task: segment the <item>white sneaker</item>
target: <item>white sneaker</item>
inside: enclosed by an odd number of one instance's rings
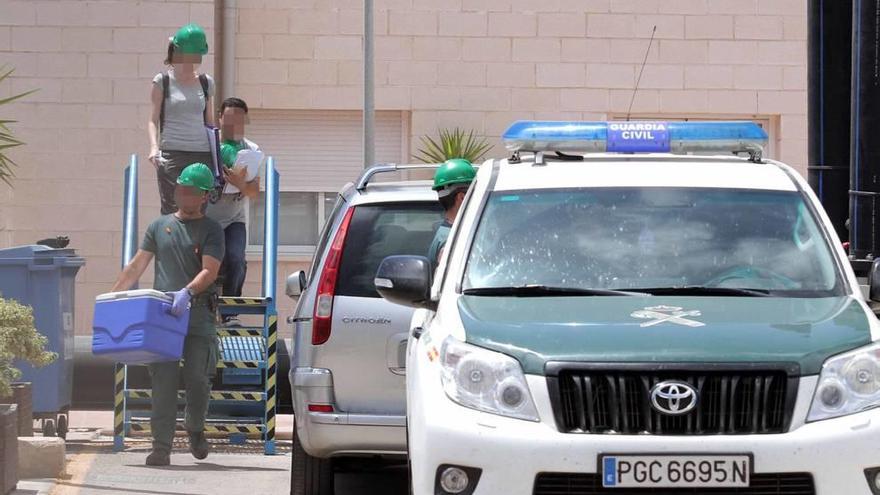
[[[228,327],[238,327],[242,326],[240,320],[238,316],[230,316],[223,324],[223,326]]]

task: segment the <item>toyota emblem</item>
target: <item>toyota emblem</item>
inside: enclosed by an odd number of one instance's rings
[[[668,415],[681,415],[687,413],[696,407],[698,400],[698,395],[696,390],[690,385],[684,382],[678,381],[666,381],[656,384],[650,391],[652,407],[659,412]]]

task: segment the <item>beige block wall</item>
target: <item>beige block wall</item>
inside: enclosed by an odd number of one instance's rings
[[[496,144],[494,153],[503,155],[498,136],[515,119],[603,119],[625,113],[654,24],[658,28],[633,106],[633,116],[754,116],[771,119],[777,156],[805,172],[806,160],[806,0],[376,0],[376,108],[409,112],[411,141],[447,125],[473,128]],[[29,145],[12,153],[21,166],[14,191],[0,185],[0,248],[57,235],[69,235],[88,263],[77,279],[77,333],[90,333],[92,297],[110,288],[119,268],[122,172],[132,151],[143,160],[139,179],[141,231],[159,210],[154,174],[146,160],[149,79],[162,69],[166,39],[184,22],[197,21],[213,32],[214,12],[212,0],[0,0],[0,63],[16,67],[15,78],[0,87],[0,96],[39,87],[38,93],[5,109],[3,117],[19,120],[14,129]],[[361,0],[238,0],[236,92],[254,108],[351,110],[361,107]],[[294,305],[282,295],[285,275],[306,265],[305,258],[283,258],[278,268],[279,304],[283,319]],[[259,292],[260,262],[251,261],[246,293]],[[213,74],[212,58],[208,57],[204,68]]]
[[[120,262],[123,172],[131,153],[137,153],[142,161],[139,179],[141,232],[158,213],[158,197],[154,171],[146,158],[149,148],[146,128],[151,78],[162,69],[168,39],[180,25],[193,21],[207,27],[210,41],[215,18],[212,0],[155,1],[104,0],[86,1],[0,0],[0,66],[7,64],[15,68],[14,79],[0,87],[0,95],[40,88],[38,92],[19,103],[4,108],[2,117],[17,120],[13,131],[28,144],[11,153],[19,166],[13,190],[0,184],[0,247],[31,243],[46,237],[66,234],[87,263],[77,276],[76,333],[90,334],[93,296],[109,289],[117,276]],[[209,73],[214,71],[210,55],[203,66]],[[149,285],[152,269],[142,282]]]
[[[760,117],[773,121],[776,156],[806,173],[806,88],[807,46],[806,0],[443,0],[376,0],[376,108],[411,111],[411,142],[418,143],[418,136],[435,132],[438,127],[461,126],[475,129],[496,143],[495,153],[503,153],[499,137],[513,119],[602,119],[626,113],[654,25],[658,28],[632,109],[635,116]],[[293,1],[239,0],[238,73],[237,92],[261,108],[356,109],[362,102],[360,68],[362,20],[359,0]],[[257,76],[260,70],[272,76],[268,81]]]

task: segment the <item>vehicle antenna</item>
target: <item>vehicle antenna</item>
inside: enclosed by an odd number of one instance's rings
[[[626,117],[626,121],[629,121],[635,96],[638,90],[643,71],[645,67],[656,32],[657,26],[654,24],[652,32],[642,65],[641,66],[635,86],[633,90],[630,103],[628,109]]]

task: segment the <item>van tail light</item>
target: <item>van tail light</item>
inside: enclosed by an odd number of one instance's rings
[[[334,413],[334,408],[332,405],[318,404],[309,404],[308,407],[309,412],[328,413]]]
[[[330,338],[334,295],[345,241],[354,210],[354,208],[349,208],[346,213],[336,233],[328,253],[319,280],[313,317],[312,332],[312,345],[320,345],[326,343]]]

